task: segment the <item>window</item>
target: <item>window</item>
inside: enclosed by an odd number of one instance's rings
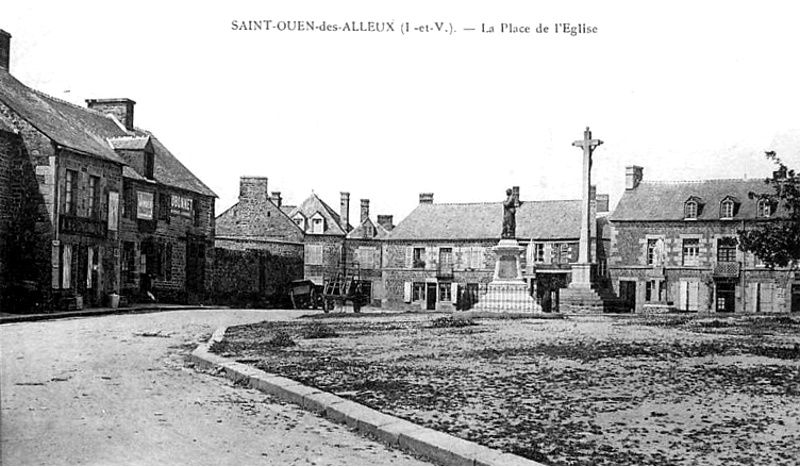
[[[471,249],[470,254],[470,267],[473,269],[481,269],[485,267],[485,256],[483,247],[476,247]]]
[[[683,239],[682,251],[683,263],[684,266],[699,266],[699,239]]]
[[[696,219],[698,214],[698,204],[695,200],[690,200],[685,203],[684,211],[684,217],[687,219]]]
[[[425,247],[414,247],[413,250],[413,257],[412,268],[425,268],[425,258],[424,260],[425,252]]]
[[[665,298],[666,284],[664,280],[650,280],[645,283],[645,301],[650,302],[664,302]]]
[[[370,281],[362,281],[360,282],[361,292],[366,299],[368,304],[371,303],[372,297],[372,282]]]
[[[439,301],[452,301],[452,284],[449,282],[442,282],[438,284]]]
[[[200,204],[198,200],[194,200],[193,204],[193,208],[194,226],[198,226],[197,227],[201,226],[203,217],[201,208]]]
[[[412,300],[414,301],[425,300],[425,283],[415,282],[413,285],[413,289]]]
[[[312,219],[312,228],[311,232],[317,234],[325,233],[324,232],[324,221],[321,217],[317,217]]]
[[[296,224],[299,228],[305,232],[306,228],[306,224],[305,219],[302,214],[298,213],[293,219]]]
[[[658,239],[647,239],[647,251],[646,264],[653,265],[655,261],[656,257],[656,251],[657,247]]]
[[[732,237],[727,237],[718,239],[717,248],[717,262],[732,262],[736,261],[737,240]]]
[[[159,193],[158,201],[158,219],[168,222],[170,221],[171,205],[171,195],[164,193]]]
[[[730,199],[722,200],[720,211],[720,218],[734,218],[734,209],[735,205],[734,201]]]
[[[65,210],[67,214],[76,215],[77,211],[78,172],[73,170],[66,170],[65,185]]]
[[[439,248],[439,264],[440,268],[451,268],[453,263],[453,252],[452,248],[447,247]]]
[[[361,269],[376,269],[376,256],[377,250],[373,247],[358,247],[356,251],[357,261]]]
[[[545,260],[545,244],[543,243],[535,243],[534,246],[534,259],[533,257],[534,262],[544,262]]]
[[[767,199],[762,199],[758,201],[757,210],[757,217],[763,218],[767,218],[771,217],[772,211],[772,207],[771,202]]]
[[[99,177],[95,176],[90,176],[89,181],[89,189],[88,208],[89,216],[93,218],[100,218],[100,181]]]
[[[310,265],[322,265],[323,245],[305,245],[305,264]]]
[[[121,279],[123,284],[129,284],[134,282],[135,263],[134,242],[123,242],[122,247],[122,256],[121,267],[122,277]]]

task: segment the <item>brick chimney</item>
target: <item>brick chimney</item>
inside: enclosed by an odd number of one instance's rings
[[[348,232],[349,218],[350,192],[340,192],[341,197],[340,206],[340,217],[343,229]]]
[[[266,202],[269,198],[268,191],[268,177],[260,177],[242,176],[240,179],[240,189],[239,200],[256,201]]]
[[[369,199],[361,199],[361,212],[360,223],[362,223],[366,221],[369,217]]]
[[[11,35],[7,32],[1,29],[0,30],[0,68],[4,69],[10,72],[10,52],[11,54],[10,45]]]
[[[639,166],[626,166],[626,181],[625,186],[626,190],[632,190],[638,187],[643,178],[643,168]]]
[[[422,204],[433,204],[433,198],[434,194],[432,193],[420,193],[419,196],[419,203]]]
[[[279,191],[273,191],[271,194],[271,200],[277,207],[281,207],[282,205],[282,201],[281,192]]]
[[[377,219],[378,224],[388,231],[390,231],[394,228],[393,221],[393,215],[379,215],[378,214]]]
[[[115,99],[86,99],[87,107],[105,114],[111,114],[124,125],[127,130],[132,131],[134,128],[134,105],[136,104],[133,100],[125,98],[119,98]]]
[[[610,202],[610,198],[608,194],[596,194],[596,199],[597,213],[605,213],[609,212]]]

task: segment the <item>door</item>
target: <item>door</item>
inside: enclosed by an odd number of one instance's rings
[[[792,284],[791,310],[791,312],[800,312],[800,284]]]
[[[634,312],[636,308],[636,282],[628,280],[621,280],[619,283],[619,288],[620,298],[623,300],[625,308],[628,312]]]
[[[720,282],[716,284],[716,302],[715,311],[723,313],[733,313],[735,310],[734,302],[735,298],[735,284],[731,282]]]
[[[426,305],[427,303],[426,310],[436,310],[437,292],[437,283],[426,283]]]

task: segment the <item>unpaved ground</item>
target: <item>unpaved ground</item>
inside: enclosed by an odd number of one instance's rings
[[[125,315],[0,325],[0,351],[3,357],[0,372],[0,460],[2,464],[69,465],[95,464],[184,465],[313,465],[420,464],[415,459],[357,435],[344,428],[259,392],[231,385],[227,380],[186,367],[186,357],[201,340],[206,340],[216,327],[295,316],[294,312],[210,310],[131,315]]]
[[[562,320],[475,320],[479,325],[456,328],[431,328],[432,315],[357,316],[349,315],[232,328],[217,352],[244,359],[262,368],[347,397],[382,411],[498,449],[554,464],[800,464],[800,321],[800,317],[697,318],[693,317],[574,317]],[[297,345],[273,349],[267,343],[279,330],[288,333]],[[320,322],[340,336],[317,339],[305,338],[310,330],[320,331]]]

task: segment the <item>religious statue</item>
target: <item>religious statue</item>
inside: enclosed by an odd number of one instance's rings
[[[501,238],[508,238],[512,239],[516,238],[515,232],[516,226],[515,216],[516,208],[516,199],[513,193],[512,189],[506,189],[507,198],[503,203],[504,212]]]

